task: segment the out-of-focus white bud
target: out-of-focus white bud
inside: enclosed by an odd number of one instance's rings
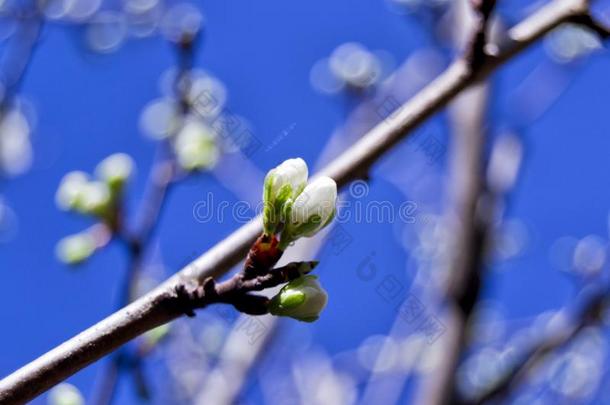
[[[599,49],[603,46],[599,37],[591,30],[580,25],[574,24],[563,24],[557,29],[548,34],[544,42],[546,49],[549,54],[556,62],[563,63],[568,63],[580,58],[588,55],[594,51]]]
[[[96,250],[96,244],[94,239],[89,233],[83,233],[79,234],[71,235],[60,240],[56,247],[56,254],[59,260],[70,265],[75,265],[83,262],[89,258]]]
[[[105,216],[110,208],[112,200],[112,194],[107,184],[100,181],[90,181],[83,186],[81,194],[75,209],[83,214],[101,216]]]
[[[62,179],[56,193],[56,202],[59,208],[66,210],[73,210],[81,204],[84,189],[89,180],[86,173],[79,171],[73,171],[66,174]]]
[[[70,384],[66,383],[62,383],[53,388],[49,393],[48,400],[48,405],[84,405],[84,399],[82,395],[78,389],[74,386]]]
[[[293,202],[306,186],[308,175],[308,169],[306,164],[303,159],[299,158],[287,160],[275,168],[269,171],[265,179],[263,195],[264,208],[263,221],[266,234],[272,234],[283,219],[283,215],[286,206]]]
[[[107,185],[99,181],[89,181],[87,174],[79,171],[74,171],[65,175],[61,181],[56,196],[56,202],[59,207],[64,210],[73,210],[85,214],[102,216],[106,214],[111,202],[111,194]]]
[[[284,250],[287,244],[301,237],[311,237],[331,222],[336,212],[337,186],[335,181],[328,177],[320,177],[306,187],[299,195],[290,207],[290,212],[289,219],[281,236],[280,248]]]
[[[337,48],[332,54],[329,60],[330,69],[336,77],[352,88],[363,89],[373,85],[377,83],[381,76],[381,64],[377,57],[360,44],[356,43],[345,43]]]
[[[133,160],[129,155],[122,153],[117,153],[107,157],[98,164],[95,170],[95,174],[99,179],[104,181],[109,185],[111,189],[116,190],[122,187],[126,181],[130,178],[133,172],[134,164]]]
[[[269,309],[271,314],[278,316],[285,316],[306,322],[312,322],[318,319],[321,312],[326,306],[328,298],[327,292],[322,288],[316,276],[312,275],[306,275],[292,281],[287,284],[281,289],[279,293],[272,298]]]
[[[219,151],[213,131],[209,126],[199,121],[192,120],[186,123],[180,132],[178,133],[174,143],[174,148],[178,162],[183,169],[189,171],[208,169],[212,168],[217,162],[219,157]]]

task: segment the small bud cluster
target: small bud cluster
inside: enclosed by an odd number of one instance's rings
[[[307,185],[308,171],[306,163],[300,158],[287,160],[269,172],[265,179],[263,196],[264,204],[263,220],[264,240],[276,241],[276,235],[280,234],[279,249],[280,254],[294,241],[302,237],[311,237],[330,223],[334,217],[336,211],[337,189],[335,181],[328,177],[319,177]],[[321,286],[316,276],[304,275],[285,285],[271,300],[269,306],[270,313],[277,316],[285,316],[306,322],[311,322],[317,319],[327,302],[327,293]],[[273,242],[267,244],[273,247]],[[261,243],[256,248],[261,249]]]
[[[327,293],[320,284],[317,277],[313,275],[305,275],[286,284],[272,299],[269,308],[272,315],[289,317],[306,322],[312,322],[318,319],[321,312],[325,307],[328,299]]]
[[[65,175],[61,181],[56,194],[56,202],[60,209],[94,217],[99,221],[113,228],[117,217],[117,208],[120,204],[125,185],[134,172],[134,164],[131,157],[121,152],[110,156],[101,161],[95,169],[93,179],[85,172],[73,171]],[[58,244],[56,251],[59,259],[68,264],[78,264],[89,258],[96,251],[98,244],[94,232],[86,231],[63,238]]]
[[[191,172],[205,170],[213,168],[217,163],[219,156],[219,150],[214,132],[210,126],[199,120],[190,120],[181,128],[172,140],[173,148],[178,163],[184,171]]]
[[[263,222],[265,234],[270,235],[280,234],[280,249],[285,250],[288,245],[299,238],[313,236],[331,222],[335,214],[336,209],[337,189],[336,183],[330,177],[319,177],[307,186],[308,169],[306,164],[301,158],[287,160],[268,173],[265,180],[263,197],[264,203]]]

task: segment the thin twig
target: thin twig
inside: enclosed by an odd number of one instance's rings
[[[153,291],[52,350],[0,381],[0,402],[22,403],[31,399],[83,368],[148,330],[172,320],[184,314],[184,307],[177,292],[178,288],[194,281],[202,282],[210,277],[220,277],[243,259],[250,246],[261,232],[261,218],[257,217],[226,238]],[[582,0],[564,0],[549,4],[509,31],[510,40],[493,59],[488,57],[474,77],[470,65],[462,59],[455,62],[443,73],[391,116],[372,129],[368,134],[333,161],[319,173],[334,178],[339,186],[345,186],[349,181],[363,176],[376,161],[414,129],[444,106],[464,89],[485,78],[500,66],[560,24],[575,16],[588,14],[588,3]]]
[[[146,193],[138,210],[139,220],[134,233],[130,234],[125,228],[125,218],[119,218],[118,236],[125,244],[128,250],[129,258],[129,263],[122,286],[119,301],[119,309],[133,301],[133,291],[143,264],[145,254],[153,234],[160,221],[160,217],[169,192],[176,179],[177,171],[177,164],[168,140],[163,140],[157,147],[156,157],[147,180]],[[181,123],[190,112],[191,106],[188,100],[191,87],[190,73],[192,65],[195,37],[184,37],[176,46],[179,66],[174,85],[177,96],[177,103],[176,116]],[[95,403],[99,405],[107,405],[112,403],[116,392],[116,387],[122,371],[122,365],[126,364],[139,378],[141,387],[145,386],[143,378],[141,357],[132,361],[125,361],[126,357],[130,356],[124,349],[113,355],[100,377],[100,387]],[[140,353],[133,356],[140,357]],[[123,213],[120,209],[119,216]],[[142,392],[146,391],[143,387]]]
[[[468,324],[480,291],[483,256],[487,229],[477,213],[484,191],[484,181],[483,156],[486,140],[484,124],[485,117],[486,93],[484,88],[477,93],[466,93],[457,98],[463,107],[465,103],[473,104],[478,107],[484,107],[475,114],[462,114],[468,110],[463,109],[458,113],[464,127],[456,130],[451,141],[449,169],[448,193],[450,202],[445,219],[448,229],[448,239],[442,242],[447,245],[447,252],[442,264],[449,278],[447,285],[446,300],[443,323],[448,326],[448,331],[443,338],[441,362],[432,375],[422,385],[421,400],[428,404],[437,405],[452,403],[455,397],[454,388],[455,375],[465,343]],[[488,56],[485,52],[486,40],[486,33],[495,1],[480,0],[474,1],[475,21],[472,39],[466,54],[475,71],[480,68]],[[474,95],[474,99],[464,98]],[[472,117],[472,122],[465,121]]]

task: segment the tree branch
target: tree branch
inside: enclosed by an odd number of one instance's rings
[[[258,217],[236,231],[150,293],[69,340],[0,381],[0,402],[21,403],[28,401],[66,378],[146,331],[180,317],[184,312],[177,292],[180,286],[195,281],[203,282],[210,277],[216,278],[224,274],[243,259],[252,243],[262,231],[261,219]],[[470,64],[462,59],[456,61],[443,73],[391,116],[379,124],[319,173],[334,178],[339,186],[345,186],[349,181],[363,176],[376,161],[415,128],[443,107],[465,88],[478,82],[558,25],[580,15],[588,15],[588,3],[581,0],[562,0],[548,5],[509,31],[509,40],[494,58],[488,58],[474,76]]]

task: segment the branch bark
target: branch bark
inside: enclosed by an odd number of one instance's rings
[[[217,278],[226,273],[243,259],[250,246],[261,232],[261,219],[258,217],[236,231],[151,292],[42,356],[0,381],[0,403],[25,403],[56,384],[146,331],[184,315],[178,289],[194,281],[202,282],[210,277]],[[561,0],[546,6],[510,30],[508,40],[501,48],[497,56],[487,58],[477,71],[473,71],[471,64],[463,59],[456,60],[447,70],[389,117],[375,127],[364,137],[327,166],[319,173],[333,178],[339,186],[344,186],[350,181],[365,175],[373,164],[412,130],[438,111],[463,90],[488,76],[496,69],[560,24],[575,18],[588,15],[588,2],[583,0]]]

